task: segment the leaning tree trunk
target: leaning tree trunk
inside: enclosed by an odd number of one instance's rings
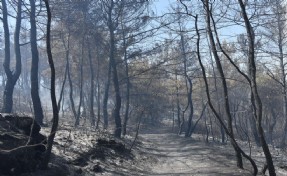
[[[227,84],[220,59],[218,55],[211,26],[211,24],[212,12],[210,11],[209,2],[208,0],[205,0],[206,16],[207,14],[206,20],[207,26],[207,30],[212,51],[220,77],[223,89],[224,98],[223,98],[225,106],[224,107],[227,118],[228,130],[231,136],[229,137],[234,138],[234,134],[232,124],[232,117],[230,111],[229,98]],[[240,152],[235,145],[232,140],[231,143],[235,151],[237,160],[237,165],[239,168],[243,168],[243,165],[242,156]],[[215,27],[213,30],[216,31]]]
[[[39,68],[38,63],[39,65],[39,55],[37,47],[37,34],[36,19],[35,15],[36,13],[35,0],[29,0],[31,8],[30,9],[30,23],[31,27],[30,32],[30,36],[31,50],[32,56],[31,75],[31,94],[33,105],[35,119],[41,126],[43,123],[43,117],[44,119],[43,111],[40,98],[39,95],[39,80],[38,76]]]
[[[245,24],[246,32],[248,36],[248,50],[249,48],[248,57],[248,64],[250,75],[250,81],[251,93],[253,97],[252,101],[252,105],[254,109],[254,116],[256,120],[256,124],[259,136],[263,151],[265,155],[266,160],[269,173],[270,176],[276,176],[275,168],[273,164],[273,160],[267,143],[265,139],[263,127],[262,129],[262,103],[257,89],[256,72],[255,50],[255,37],[254,32],[246,12],[245,6],[242,0],[238,0],[241,9],[241,13],[243,17]]]
[[[224,122],[221,118],[217,111],[216,112],[215,108],[212,103],[211,100],[208,82],[207,80],[205,68],[203,65],[201,58],[200,51],[200,35],[197,22],[198,16],[195,16],[195,26],[197,38],[196,47],[197,45],[197,56],[202,72],[204,82],[205,86],[205,90],[207,97],[209,106],[217,119],[224,129],[226,133],[230,138],[230,139],[235,146],[237,151],[238,149],[242,155],[252,164],[254,171],[253,170],[253,175],[257,175],[258,171],[257,165],[256,164],[253,159],[244,152],[238,145],[236,141],[229,131]]]
[[[218,89],[219,91],[218,86],[218,84],[217,77],[215,69],[213,60],[211,59],[212,72],[214,80],[214,86],[216,94],[216,96],[215,94],[217,100],[221,99],[219,97]],[[219,124],[221,136],[221,143],[225,143],[226,139],[225,131],[224,130],[221,124],[220,126]],[[221,104],[220,103],[222,102],[218,101],[217,102],[217,106],[219,115],[222,116]],[[208,42],[208,46],[210,51],[209,52],[211,58],[212,56],[212,50],[210,44],[210,42]]]
[[[4,93],[3,100],[3,105],[2,112],[5,113],[10,113],[12,112],[13,102],[13,94],[14,88],[16,83],[19,78],[21,71],[21,56],[20,45],[19,40],[21,23],[22,17],[21,18],[22,11],[21,6],[22,8],[22,1],[18,0],[17,5],[17,10],[16,23],[14,35],[14,48],[16,60],[16,69],[14,73],[10,70],[10,37],[8,21],[8,16],[7,5],[5,0],[3,0],[2,3],[2,10],[3,16],[2,21],[4,30],[5,46],[5,57],[3,66],[7,77]]]

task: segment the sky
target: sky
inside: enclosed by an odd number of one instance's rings
[[[238,26],[229,26],[231,27],[226,27],[217,31],[219,32],[221,37],[226,40],[230,40],[232,41],[236,40],[236,36],[239,34],[244,33],[243,28],[241,28]],[[176,0],[151,0],[154,4],[153,3],[152,8],[156,14],[157,15],[159,16],[169,11],[170,4],[175,3],[178,1]]]
[[[155,7],[153,8],[156,14],[160,15],[166,12],[167,12],[171,2],[176,2],[176,0],[153,0],[151,1],[155,4],[153,6]]]

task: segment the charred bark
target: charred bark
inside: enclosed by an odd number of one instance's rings
[[[14,35],[14,48],[16,60],[16,68],[14,74],[10,69],[10,38],[8,20],[8,14],[6,0],[2,0],[2,7],[3,19],[2,19],[4,31],[5,45],[5,52],[4,65],[3,63],[4,68],[7,78],[4,91],[3,102],[2,112],[6,113],[10,113],[12,112],[13,102],[13,94],[14,88],[16,83],[19,78],[21,71],[21,55],[19,39],[20,37],[20,31],[22,18],[21,13],[22,15],[22,1],[18,0],[17,5],[17,10],[16,23]]]
[[[55,88],[55,69],[52,55],[50,39],[51,21],[51,13],[50,9],[49,2],[48,0],[44,0],[47,11],[47,15],[48,19],[47,24],[46,45],[47,49],[48,60],[51,72],[51,79],[50,92],[52,104],[53,112],[53,122],[50,134],[48,138],[47,145],[47,150],[45,154],[45,156],[42,163],[41,162],[41,167],[42,169],[46,169],[48,168],[48,164],[50,160],[51,153],[55,135],[57,131],[59,118],[58,113],[59,112],[58,109],[56,97]]]
[[[212,51],[220,77],[223,89],[224,99],[223,97],[225,106],[224,107],[225,113],[227,117],[227,122],[228,130],[230,134],[230,137],[234,139],[234,135],[232,123],[232,117],[230,111],[229,98],[227,84],[225,76],[220,59],[217,52],[211,25],[211,22],[212,14],[210,10],[210,5],[208,1],[209,0],[205,0],[206,16],[207,14],[206,21],[208,30],[207,28],[207,30],[211,47]],[[239,168],[243,168],[243,164],[242,157],[240,152],[235,145],[232,140],[231,143],[235,151],[237,160],[237,165]],[[216,31],[216,28],[214,28],[214,31]]]
[[[241,10],[242,15],[245,23],[246,32],[248,36],[248,66],[250,74],[250,83],[251,93],[253,97],[252,101],[252,105],[254,109],[254,116],[256,120],[256,124],[259,136],[263,151],[265,155],[266,161],[268,167],[269,175],[272,176],[276,176],[275,168],[273,164],[273,160],[267,143],[265,139],[263,127],[262,129],[262,103],[257,89],[256,72],[255,50],[255,43],[254,45],[255,38],[253,29],[246,12],[245,6],[242,0],[238,0]]]
[[[39,55],[37,45],[37,36],[36,17],[36,13],[35,0],[29,0],[31,8],[30,11],[30,23],[31,27],[30,31],[30,35],[31,51],[32,55],[31,74],[31,95],[33,104],[33,108],[36,121],[41,125],[43,124],[43,120],[44,116],[40,98],[39,93],[39,76],[38,78],[39,72]]]

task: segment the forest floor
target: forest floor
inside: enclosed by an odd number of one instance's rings
[[[170,128],[162,128],[145,130],[141,130],[138,138],[132,150],[130,148],[134,140],[134,136],[127,136],[120,140],[115,139],[104,131],[97,131],[86,128],[79,128],[75,129],[62,125],[59,129],[55,141],[53,152],[52,162],[48,171],[38,171],[34,173],[26,174],[22,176],[66,176],[76,176],[81,175],[90,176],[94,175],[113,176],[111,175],[136,176],[140,175],[149,176],[155,175],[170,176],[182,176],[186,175],[191,176],[238,176],[251,175],[251,168],[247,166],[247,169],[243,170],[237,168],[233,151],[230,145],[224,145],[214,142],[207,143],[203,142],[201,135],[193,135],[193,138],[186,138],[171,132]],[[287,162],[284,153],[278,150],[273,151],[275,165],[279,176],[287,175]],[[258,165],[263,166],[263,155],[259,148],[253,147],[252,151]],[[49,129],[45,127],[42,131],[46,134]],[[244,150],[248,151],[247,144]],[[250,165],[248,162],[244,165]]]
[[[149,175],[158,175],[177,176],[181,175],[196,176],[234,176],[251,175],[250,171],[238,169],[234,160],[234,154],[223,148],[218,145],[207,145],[203,142],[197,139],[188,138],[180,137],[173,133],[164,133],[160,132],[158,133],[144,134],[140,136],[151,142],[155,146],[148,150],[148,153],[157,158],[158,162],[155,164],[151,165]]]

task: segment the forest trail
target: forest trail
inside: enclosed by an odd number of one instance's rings
[[[146,152],[150,155],[155,157],[159,161],[150,165],[149,175],[179,176],[183,175],[194,176],[236,176],[251,175],[250,171],[241,170],[236,167],[236,163],[232,151],[230,151],[230,147],[221,146],[219,147],[208,145],[201,141],[195,139],[187,138],[182,137],[184,136],[179,136],[173,133],[165,133],[159,132],[155,133],[149,133],[139,135],[144,138],[153,144],[150,148],[146,148]]]

